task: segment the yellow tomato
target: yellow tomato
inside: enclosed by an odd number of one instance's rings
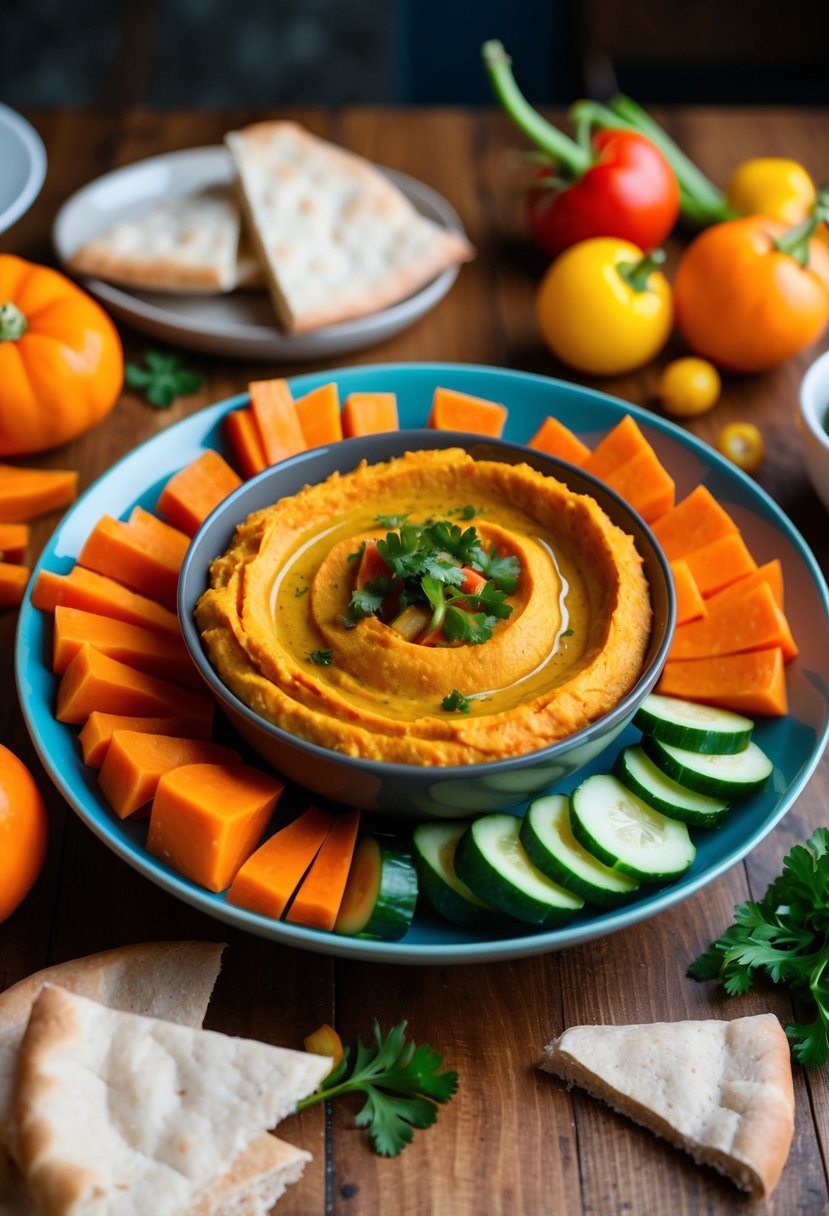
[[[732,175],[727,192],[727,202],[737,213],[767,215],[789,224],[797,224],[809,214],[815,202],[816,192],[810,176],[799,163],[785,158],[765,157],[752,159],[739,165]]]
[[[37,786],[28,770],[12,752],[0,745],[0,921],[4,920],[14,912],[35,882],[45,858],[48,832],[47,815],[44,803]]]
[[[711,409],[719,399],[721,388],[721,380],[716,368],[706,360],[691,356],[678,359],[666,365],[660,377],[658,388],[658,395],[666,412],[676,417],[692,417],[700,415]]]
[[[665,278],[655,267],[665,258],[659,250],[645,256],[635,244],[614,238],[604,237],[583,241],[569,248],[554,261],[542,280],[537,293],[537,315],[542,338],[557,357],[577,370],[600,375],[620,374],[638,368],[656,356],[663,347],[671,331],[673,311],[671,290]]]
[[[717,436],[716,447],[721,453],[743,470],[750,473],[756,472],[760,467],[764,458],[764,443],[761,431],[752,423],[732,423],[724,427]]]

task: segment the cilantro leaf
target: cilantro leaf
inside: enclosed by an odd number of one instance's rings
[[[509,594],[513,594],[516,590],[521,570],[520,563],[515,555],[500,555],[492,548],[487,555],[482,549],[480,554],[473,563],[475,568],[489,580],[493,581],[500,589]]]
[[[150,350],[143,355],[145,367],[132,363],[125,364],[125,380],[130,387],[144,390],[145,400],[155,408],[167,409],[178,396],[189,395],[197,391],[204,384],[204,376],[184,367],[179,356],[174,353],[166,353]]]
[[[314,664],[320,666],[328,666],[332,664],[333,658],[333,650],[329,649],[317,649],[311,652],[308,652],[307,657]]]
[[[405,1039],[406,1020],[394,1026],[384,1038],[376,1019],[373,1026],[375,1040],[367,1045],[357,1041],[353,1065],[349,1071],[351,1052],[346,1048],[346,1057],[336,1071],[325,1079],[315,1093],[297,1104],[298,1111],[318,1102],[352,1092],[361,1092],[366,1100],[355,1118],[355,1126],[367,1128],[378,1154],[389,1157],[398,1155],[412,1139],[415,1130],[431,1126],[437,1119],[437,1105],[449,1101],[457,1089],[457,1072],[442,1070],[443,1060],[428,1044],[417,1046]]]
[[[482,612],[468,612],[450,604],[446,610],[443,627],[444,634],[449,642],[463,642],[475,645],[481,644],[489,640],[492,636],[493,628],[497,622],[495,617],[486,615]]]
[[[456,604],[464,603],[470,608],[482,611],[498,619],[505,619],[511,615],[513,608],[507,601],[506,593],[498,588],[493,584],[487,581],[478,592],[461,594],[450,592],[450,600]]]
[[[343,621],[347,628],[353,628],[358,621],[379,612],[382,606],[383,601],[394,585],[394,580],[384,576],[380,576],[368,582],[364,587],[358,589],[353,593],[347,610],[343,617]]]
[[[784,860],[782,872],[770,885],[762,899],[734,906],[734,923],[688,967],[688,976],[699,981],[719,979],[729,996],[749,992],[759,974],[790,989],[796,1004],[810,1020],[790,1023],[785,1029],[795,1057],[803,1066],[821,1065],[829,1060],[829,977],[823,978],[829,962],[829,828],[818,828],[805,845],[795,845]]]
[[[374,517],[378,526],[392,530],[400,528],[402,524],[408,520],[408,514],[395,514],[385,515],[379,514]]]
[[[443,698],[441,704],[443,709],[451,712],[456,711],[466,713],[470,713],[470,702],[468,698],[462,694],[457,689],[453,689],[452,692]]]

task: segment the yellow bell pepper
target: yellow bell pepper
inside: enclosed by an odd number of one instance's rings
[[[766,215],[792,225],[799,223],[809,215],[815,203],[816,193],[812,180],[802,165],[790,159],[775,157],[765,157],[748,160],[739,165],[732,174],[727,191],[727,202],[737,213]]]
[[[632,242],[606,237],[585,240],[569,248],[552,263],[539,286],[536,303],[539,327],[544,341],[559,359],[580,371],[601,375],[620,374],[642,366],[657,355],[670,336],[673,314],[671,288],[657,268],[666,257],[661,249],[645,254]]]

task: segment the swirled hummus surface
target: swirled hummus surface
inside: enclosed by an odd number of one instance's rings
[[[632,539],[609,520],[594,500],[527,466],[475,460],[461,449],[416,452],[332,478],[249,516],[237,529],[230,549],[211,564],[210,586],[197,605],[196,620],[211,663],[230,690],[259,715],[292,734],[343,753],[383,761],[439,766],[491,761],[535,751],[568,736],[603,715],[631,690],[640,675],[650,636],[651,610],[648,589]],[[501,618],[490,618],[490,634],[483,642],[452,640],[410,641],[378,611],[355,620],[351,606],[366,545],[382,540],[402,517],[414,523],[461,520],[460,528],[474,527],[484,552],[510,559],[518,573]]]

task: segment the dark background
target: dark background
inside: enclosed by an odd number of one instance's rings
[[[829,102],[829,1],[812,0],[403,0],[0,0],[0,98],[14,106],[82,104],[119,108],[131,105],[207,106],[305,104],[483,104],[491,101],[478,56],[482,40],[499,36],[514,58],[517,76],[527,94],[536,102],[565,103],[580,95],[607,96],[619,87],[642,101],[813,104]]]

